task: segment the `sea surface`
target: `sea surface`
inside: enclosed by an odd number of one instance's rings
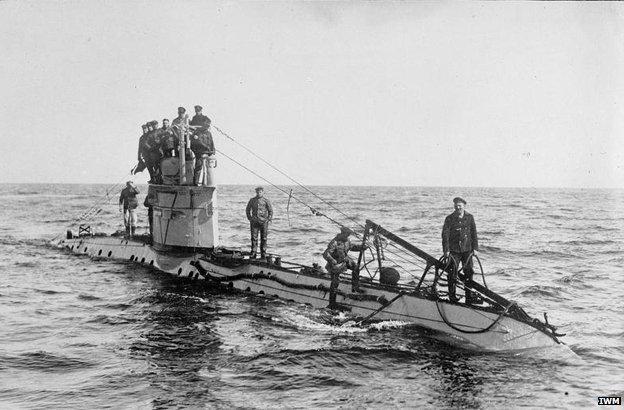
[[[476,219],[488,287],[517,302],[536,318],[548,311],[550,323],[560,326],[565,346],[517,353],[484,353],[453,347],[428,337],[418,329],[399,322],[383,322],[361,328],[344,326],[327,312],[296,304],[233,293],[225,293],[127,262],[93,260],[55,248],[50,241],[93,205],[102,210],[90,223],[94,230],[111,233],[123,226],[116,202],[120,187],[107,185],[0,185],[0,408],[522,408],[595,408],[598,396],[624,395],[624,190],[388,187],[311,187],[325,202],[298,187],[267,187],[266,195],[274,203],[275,215],[269,238],[270,252],[301,263],[322,263],[321,253],[338,228],[326,218],[314,215],[301,201],[330,217],[357,228],[346,216],[361,222],[373,220],[437,257],[441,254],[440,233],[444,217],[452,211],[452,197],[460,195],[468,201],[467,209]],[[224,186],[219,188],[221,243],[230,247],[248,249],[248,229],[244,208],[254,189],[249,186]],[[143,207],[139,223],[146,229],[146,216]],[[283,194],[293,189],[294,200]]]

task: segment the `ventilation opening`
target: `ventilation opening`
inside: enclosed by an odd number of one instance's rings
[[[100,249],[98,253],[98,256],[102,254],[102,250]]]
[[[112,253],[112,251],[109,251],[108,253],[108,257],[111,257]]]

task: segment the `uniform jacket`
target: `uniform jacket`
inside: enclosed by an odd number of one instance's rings
[[[198,126],[203,125],[209,121],[209,118],[206,116],[202,114],[195,114],[192,119],[190,123],[191,126]]]
[[[144,157],[145,157],[147,149],[145,145],[148,133],[145,133],[139,138],[138,151],[137,157],[139,162],[142,162]]]
[[[328,262],[333,263],[339,264],[347,260],[349,251],[360,251],[363,247],[360,245],[356,245],[352,244],[348,238],[344,239],[338,235],[330,242],[327,248],[323,254],[323,256]]]
[[[464,210],[464,214],[463,218],[459,218],[454,212],[446,217],[442,232],[442,243],[444,252],[469,252],[474,250],[478,250],[478,242],[476,226],[473,216]]]
[[[191,148],[195,153],[197,158],[204,154],[215,154],[215,149],[213,140],[212,135],[208,129],[201,127],[192,134],[191,141]]]
[[[123,206],[124,210],[131,209],[136,209],[138,206],[138,201],[136,196],[140,193],[136,188],[125,187],[121,192],[119,200],[119,204]]]
[[[246,210],[246,214],[249,221],[253,223],[258,223],[262,224],[267,222],[272,219],[273,215],[273,211],[272,206],[270,202],[267,198],[263,197],[259,198],[257,196],[250,199],[247,205]]]
[[[161,146],[163,150],[169,151],[178,149],[179,141],[177,137],[173,132],[171,127],[163,127],[159,130],[161,130]]]

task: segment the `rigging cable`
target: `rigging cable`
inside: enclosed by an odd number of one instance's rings
[[[303,205],[310,209],[312,213],[316,216],[321,216],[326,218],[335,224],[342,227],[344,225],[332,218],[318,211],[296,196],[281,188],[251,169],[237,161],[219,149],[214,149],[219,153],[238,165],[254,175],[281,192],[286,195]],[[356,232],[355,236],[359,236]]]
[[[213,128],[222,135],[233,142],[258,159],[271,168],[287,178],[325,204],[362,228],[366,228],[362,224],[355,219],[336,207],[301,183],[290,176],[257,154],[249,148],[235,139],[216,125],[212,123]],[[257,173],[232,158],[223,152],[217,149],[216,151],[223,155],[235,163],[263,180],[289,197],[289,204],[292,197],[298,202],[309,208],[314,215],[318,216],[322,216],[339,226],[345,226],[332,218],[318,211],[300,199],[292,195],[292,190],[288,193]],[[410,261],[394,252],[387,250],[389,253],[393,254],[406,262],[411,263],[424,270],[424,267],[413,261]],[[400,266],[400,265],[390,258],[386,259]],[[356,238],[361,236],[357,233],[355,233]],[[401,266],[404,270],[409,273],[409,271]],[[398,248],[396,245],[392,244],[393,246]]]
[[[231,161],[267,183],[285,195],[289,197],[289,202],[291,198],[310,209],[315,216],[320,216],[324,217],[333,223],[339,226],[345,226],[331,217],[318,211],[296,196],[292,194],[292,191],[288,192],[253,170],[231,157],[221,150],[214,149],[220,154],[227,158]],[[415,265],[419,267],[422,267],[415,262],[407,259],[401,256],[397,253],[386,249],[386,252],[393,254],[404,261]],[[409,270],[390,258],[386,258],[391,262],[401,267],[406,273],[410,273]],[[360,237],[359,233],[355,232],[354,233],[356,237]],[[391,243],[394,247],[399,248],[395,244]],[[346,215],[341,210],[340,213]],[[359,227],[363,225],[358,223]]]
[[[326,200],[321,197],[311,190],[270,163],[247,147],[243,144],[237,141],[232,137],[223,131],[218,127],[212,123],[212,128],[216,129],[220,133],[224,136],[232,141],[273,169],[278,172],[315,197],[328,206],[356,224],[364,229],[364,226],[354,218],[348,215],[339,209],[334,206]]]
[[[233,158],[221,150],[216,149],[217,152],[227,158],[231,161],[267,183],[285,195],[289,197],[289,203],[291,198],[310,209],[315,216],[320,216],[324,217],[333,223],[339,226],[344,226],[343,224],[330,217],[327,215],[320,212],[296,196],[292,194],[292,190],[289,192],[281,188],[266,178]],[[396,252],[386,249],[386,252],[391,254],[407,263],[414,265],[422,269],[425,267],[415,261],[407,259]],[[402,269],[410,275],[410,271],[392,258],[385,258]],[[391,242],[389,244],[397,249],[402,250],[395,244]],[[359,238],[361,235],[354,231],[355,236]],[[370,247],[371,242],[367,241]],[[359,227],[363,225],[358,223]],[[342,211],[341,214],[346,215]]]
[[[106,189],[105,193],[97,198],[91,206],[79,216],[69,223],[67,226],[70,227],[78,223],[83,221],[87,221],[91,220],[99,214],[102,210],[101,206],[109,202],[112,197],[111,194],[114,190],[118,189],[128,177],[128,176],[132,176],[132,169],[130,173],[125,175],[115,183]],[[52,242],[64,234],[60,233],[51,239]]]

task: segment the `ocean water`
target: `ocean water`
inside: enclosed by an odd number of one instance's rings
[[[103,209],[90,224],[97,230],[109,233],[122,227],[114,188],[107,203],[107,185],[17,185],[1,184],[0,193],[0,408],[282,408],[583,408],[597,406],[597,396],[624,395],[624,274],[624,190],[377,187],[313,187],[315,192],[356,221],[373,220],[434,255],[441,255],[440,232],[445,215],[452,211],[452,197],[462,195],[477,223],[488,287],[521,304],[534,317],[549,311],[549,320],[567,334],[556,348],[497,354],[476,352],[446,345],[403,323],[384,322],[361,328],[337,326],[340,318],[298,304],[222,292],[126,262],[101,261],[70,254],[49,245],[51,240],[96,202]],[[265,194],[274,202],[275,218],[269,237],[270,252],[301,263],[322,263],[321,252],[338,229],[300,203],[269,187]],[[245,203],[253,194],[253,186],[223,186],[218,193],[222,244],[247,249],[248,227],[244,214]],[[294,186],[293,195],[331,217],[348,223],[344,215]]]

